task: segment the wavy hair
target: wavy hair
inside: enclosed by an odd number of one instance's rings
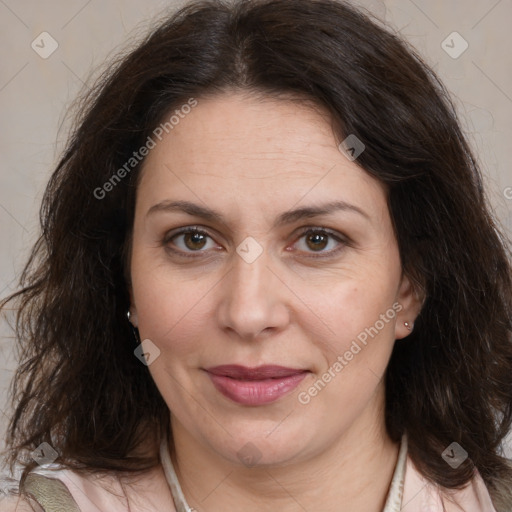
[[[169,412],[146,367],[133,356],[132,333],[125,315],[129,305],[128,264],[139,162],[99,194],[173,109],[190,100],[237,90],[266,96],[306,98],[328,109],[338,141],[353,133],[367,146],[356,162],[366,172],[387,186],[389,210],[396,234],[403,270],[426,298],[408,342],[396,343],[386,373],[386,425],[391,439],[398,441],[403,433],[408,433],[410,457],[425,477],[446,488],[460,488],[470,480],[476,467],[497,501],[500,488],[512,488],[512,469],[500,449],[512,422],[512,288],[510,254],[506,240],[487,203],[478,166],[460,128],[453,103],[437,76],[402,39],[345,2],[330,0],[254,0],[233,2],[208,0],[193,2],[167,17],[136,48],[119,58],[80,102],[80,113],[65,151],[46,188],[40,215],[42,231],[21,277],[19,290],[2,301],[3,309],[11,300],[17,304],[16,330],[21,360],[11,387],[15,409],[8,431],[9,462],[23,464],[23,479],[36,464],[22,455],[46,440],[59,452],[60,462],[72,469],[141,471],[158,463],[157,455],[140,450],[151,431],[157,436],[169,430]],[[471,455],[460,467],[450,470],[440,453],[455,440]]]

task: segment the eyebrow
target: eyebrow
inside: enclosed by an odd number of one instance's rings
[[[273,227],[275,228],[290,224],[301,220],[318,216],[332,214],[338,211],[342,211],[350,213],[355,213],[370,221],[370,218],[368,214],[358,207],[344,201],[339,200],[316,206],[309,206],[293,209],[282,213],[275,221]],[[203,206],[187,201],[170,201],[166,200],[152,206],[148,211],[146,216],[152,215],[158,212],[183,212],[190,215],[202,218],[209,221],[221,224],[227,224],[223,215],[205,206]]]

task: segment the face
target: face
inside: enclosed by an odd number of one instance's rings
[[[284,464],[313,457],[352,429],[383,423],[383,376],[395,340],[410,334],[403,322],[413,323],[419,306],[407,277],[403,277],[384,187],[339,150],[327,112],[284,100],[258,99],[233,93],[206,99],[197,98],[197,105],[170,130],[146,157],[137,193],[131,264],[132,314],[151,355],[149,371],[170,409],[175,443],[186,438],[234,463],[251,442],[261,464]]]

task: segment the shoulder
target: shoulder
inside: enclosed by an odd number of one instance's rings
[[[42,512],[42,509],[35,504],[31,505],[28,500],[22,497],[18,496],[10,496],[8,497],[0,497],[0,509],[3,512]]]
[[[111,474],[73,471],[52,464],[40,467],[29,474],[21,491],[24,496],[32,498],[38,503],[42,504],[45,510],[65,510],[69,512],[102,512],[106,510],[110,512],[126,512],[137,509],[149,512],[159,512],[163,510],[173,511],[172,497],[166,485],[165,477],[163,482],[158,480],[158,469],[138,477],[129,476],[121,478],[117,475]]]
[[[66,510],[70,512],[99,512],[106,510],[113,512],[127,512],[127,508],[122,487],[118,479],[112,476],[100,476],[73,471],[54,464],[50,464],[39,467],[28,474],[26,479],[20,488],[20,492],[25,498],[29,498],[41,505],[44,510]]]
[[[495,509],[488,490],[483,480],[477,471],[474,477],[464,488],[456,490],[443,488],[429,481],[419,473],[411,459],[407,457],[402,506],[402,512],[420,512],[427,510],[434,512],[499,512]]]

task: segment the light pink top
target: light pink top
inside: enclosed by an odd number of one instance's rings
[[[403,436],[399,455],[383,512],[496,512],[487,489],[478,471],[470,483],[462,490],[444,490],[428,481],[420,474],[407,454],[407,437]],[[101,482],[90,477],[81,476],[73,471],[60,469],[56,464],[48,464],[34,470],[35,473],[60,479],[69,490],[82,512],[129,512],[130,509],[123,498],[124,490],[116,478],[102,478]],[[186,502],[169,454],[167,443],[163,441],[161,446],[160,453],[163,468],[177,512],[188,512],[192,510]],[[169,496],[164,497],[164,504],[154,493],[149,501],[145,499],[142,508],[134,509],[132,504],[131,511],[158,512],[169,509]],[[108,486],[111,492],[104,488]]]

